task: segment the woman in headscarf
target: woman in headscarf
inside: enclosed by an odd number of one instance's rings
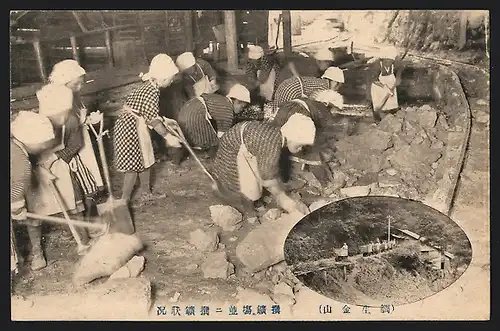
[[[381,113],[394,112],[399,108],[397,93],[397,87],[400,83],[402,70],[397,68],[398,64],[396,61],[398,54],[398,50],[394,47],[388,47],[383,49],[378,56],[378,60],[374,61],[374,72],[378,75],[375,79],[371,86],[371,95],[373,115],[376,122],[381,121]]]
[[[86,210],[84,204],[86,191],[82,185],[81,175],[84,171],[90,178],[89,171],[77,155],[84,145],[83,130],[79,118],[73,111],[73,91],[64,85],[48,84],[37,92],[39,103],[39,113],[49,118],[53,125],[56,133],[55,146],[39,155],[37,171],[38,186],[33,191],[33,202],[36,213],[44,215],[52,215],[63,212],[62,207],[70,214],[80,214]],[[64,206],[60,206],[45,178],[45,168],[56,177],[54,184],[60,195]],[[77,228],[78,233],[83,244],[87,245],[90,240],[88,232],[85,228]],[[84,255],[86,249],[77,252]],[[89,214],[83,216],[89,221]]]
[[[242,84],[235,84],[230,89],[227,96],[215,94],[204,94],[187,102],[180,110],[178,120],[181,129],[190,145],[194,148],[207,151],[210,158],[214,158],[219,142],[219,138],[233,126],[235,114],[237,114],[250,103],[250,93]]]
[[[38,154],[50,147],[53,143],[55,138],[54,130],[52,124],[48,118],[33,112],[28,112],[22,111],[18,115],[11,123],[10,154],[10,186],[11,218],[16,221],[20,221],[27,225],[28,233],[32,248],[31,252],[33,256],[31,267],[34,271],[46,267],[46,263],[41,245],[42,233],[41,222],[34,220],[27,220],[26,212],[32,209],[27,199],[29,194],[32,178],[32,166],[29,159],[29,154],[34,155]],[[11,224],[11,272],[17,273],[18,267],[22,260],[18,253],[14,235],[13,224]]]
[[[329,67],[320,78],[312,77],[305,77],[295,76],[288,79],[279,85],[273,101],[273,112],[272,116],[274,116],[282,104],[291,100],[310,96],[314,91],[323,90],[329,90],[338,91],[340,87],[344,82],[344,75],[342,70],[336,67]]]
[[[103,188],[103,181],[92,142],[87,121],[87,109],[83,103],[80,94],[84,81],[84,76],[86,72],[75,60],[67,59],[55,64],[48,80],[53,84],[67,87],[73,91],[73,112],[77,117],[82,128],[83,146],[74,157],[73,168],[76,169],[77,178],[85,196],[84,200],[88,217],[97,216],[96,198],[99,190]]]
[[[144,202],[155,199],[165,197],[165,194],[159,194],[153,193],[150,181],[151,173],[151,167],[155,161],[149,128],[154,129],[158,134],[166,139],[168,145],[170,141],[175,145],[179,144],[167,130],[167,125],[173,129],[178,128],[176,120],[159,117],[159,104],[160,88],[168,87],[179,71],[172,59],[167,54],[158,54],[151,61],[148,73],[141,75],[144,83],[129,95],[115,124],[114,131],[114,161],[116,170],[124,173],[124,178],[122,190],[122,199],[126,202],[130,201],[131,195],[138,178],[140,178],[142,194],[139,198],[139,202]]]
[[[315,126],[310,118],[301,114],[294,114],[280,129],[270,124],[256,121],[241,122],[232,127],[227,133],[222,136],[214,163],[214,174],[219,184],[220,192],[219,198],[252,218],[256,217],[255,204],[262,196],[263,187],[267,189],[276,200],[277,204],[288,212],[299,212],[306,215],[309,211],[306,205],[289,197],[281,187],[280,172],[280,162],[283,151],[288,150],[292,153],[297,153],[305,146],[313,145],[315,136]]]
[[[203,59],[194,57],[193,53],[189,52],[186,52],[179,55],[176,60],[176,64],[181,74],[182,72],[185,91],[189,99],[199,96],[203,94],[215,93],[218,89],[217,81],[216,80],[217,76],[215,71],[209,63]]]
[[[250,85],[258,89],[258,93],[264,100],[264,102],[268,102],[272,101],[279,81],[280,66],[275,54],[265,54],[264,50],[261,46],[249,45],[248,48],[248,60],[246,64],[245,72]]]
[[[328,139],[324,133],[334,125],[334,118],[330,110],[331,106],[339,109],[343,109],[343,96],[336,92],[329,89],[324,91],[317,91],[313,92],[310,98],[298,98],[284,103],[280,107],[276,115],[271,123],[280,128],[295,114],[299,114],[311,118],[315,126],[316,132],[315,142],[313,146],[308,146],[298,153],[290,155],[290,161],[298,163],[304,167],[307,165],[311,171],[319,181],[326,184],[329,180],[330,171],[322,154],[322,150],[329,144]]]

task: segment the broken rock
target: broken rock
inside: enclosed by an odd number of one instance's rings
[[[293,292],[293,290],[289,285],[284,282],[280,282],[279,284],[275,285],[273,292],[273,301],[280,305],[289,306],[294,305],[296,301],[295,300],[295,296]]]
[[[390,176],[394,176],[398,173],[397,172],[394,168],[388,168],[390,169],[386,169],[386,173]]]
[[[264,223],[258,226],[253,230],[240,242],[236,248],[236,257],[248,268],[250,272],[257,272],[284,260],[284,254],[283,249],[285,240],[289,232],[300,219],[304,216],[299,213],[289,214],[285,213],[277,220],[272,222]]]
[[[432,128],[435,126],[437,119],[437,113],[434,109],[429,111],[425,111],[420,113],[419,116],[419,123],[421,127],[425,129]]]
[[[206,232],[201,229],[194,230],[190,234],[190,244],[194,245],[198,250],[208,252],[213,252],[217,249],[219,242],[219,237],[216,231],[208,231]]]
[[[312,212],[330,203],[330,201],[325,199],[324,199],[314,202],[309,206],[309,210]]]
[[[376,128],[366,132],[359,136],[357,136],[358,140],[358,148],[369,149],[376,151],[383,151],[387,149],[392,146],[391,141],[391,133],[386,132]]]
[[[388,133],[396,133],[401,132],[403,123],[403,120],[400,118],[398,118],[391,114],[387,114],[381,121],[378,125],[379,129]]]
[[[301,177],[311,186],[317,188],[321,190],[322,186],[318,179],[317,179],[313,173],[309,172],[303,172],[302,174],[301,172]]]
[[[265,213],[262,219],[264,221],[271,221],[276,220],[280,217],[282,213],[280,209],[274,208],[272,208]]]
[[[348,177],[345,173],[340,170],[336,170],[333,174],[334,179],[333,180],[333,189],[334,191],[344,187],[346,185],[347,177]]]
[[[234,274],[234,265],[227,260],[227,255],[225,251],[221,251],[223,252],[218,252],[210,253],[206,258],[201,267],[205,278],[218,278],[227,279],[230,275]]]
[[[398,178],[393,176],[388,176],[380,173],[378,183],[379,187],[383,188],[390,187],[396,187],[402,184]]]
[[[340,190],[341,194],[347,197],[367,196],[370,192],[370,186],[352,186],[354,187],[343,188]]]
[[[423,105],[418,109],[421,111],[431,111],[432,109],[432,107],[426,104],[424,105]]]
[[[241,213],[233,207],[224,205],[213,205],[209,207],[212,219],[214,223],[221,227],[223,231],[227,232],[231,232],[237,230],[241,228],[243,219]]]

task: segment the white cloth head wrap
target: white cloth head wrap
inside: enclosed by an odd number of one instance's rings
[[[321,48],[314,56],[314,57],[316,60],[325,61],[334,61],[333,54],[328,48]]]
[[[335,81],[340,83],[344,83],[345,81],[343,70],[337,67],[329,67],[324,73],[321,78],[326,78],[330,80]]]
[[[48,84],[43,87],[36,93],[39,103],[39,112],[41,115],[48,116],[56,115],[69,110],[73,108],[73,91],[64,85]]]
[[[344,100],[343,96],[339,93],[335,91],[331,90],[323,90],[321,91],[317,91],[312,93],[310,97],[312,99],[316,101],[324,103],[328,105],[333,105],[341,110],[344,106]]]
[[[388,59],[395,60],[396,58],[399,54],[399,52],[396,47],[392,46],[387,46],[383,48],[382,48],[378,54],[378,57],[382,59]]]
[[[171,57],[166,54],[161,53],[155,56],[152,60],[150,64],[148,73],[145,74],[141,73],[140,76],[144,82],[145,81],[152,79],[160,80],[172,77],[176,75],[179,71],[177,67],[171,58]]]
[[[264,51],[262,47],[253,45],[249,45],[248,48],[248,58],[253,60],[257,60],[261,58],[264,54]]]
[[[303,145],[313,145],[315,140],[316,130],[314,123],[311,118],[302,114],[296,113],[290,117],[286,123],[281,127],[281,132],[286,139]]]
[[[232,98],[245,102],[250,103],[250,93],[248,89],[244,86],[241,84],[234,84],[230,89],[227,95],[228,98]]]
[[[189,52],[185,52],[178,56],[176,60],[176,64],[180,71],[183,71],[195,65],[196,63],[195,57],[194,57],[193,53]]]
[[[49,82],[57,84],[64,85],[81,76],[85,75],[86,71],[79,65],[77,61],[69,59],[61,61],[55,64],[51,73],[49,77]]]
[[[21,111],[11,124],[11,132],[12,136],[24,144],[39,144],[47,142],[55,138],[54,131],[51,121],[47,117],[31,111]]]

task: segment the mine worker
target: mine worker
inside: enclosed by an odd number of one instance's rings
[[[273,102],[273,114],[275,114],[281,105],[285,102],[298,98],[310,96],[312,92],[320,90],[329,90],[338,91],[340,84],[344,83],[344,75],[342,70],[336,67],[329,67],[320,78],[312,77],[305,77],[295,76],[286,80],[278,86]]]
[[[269,102],[273,100],[275,92],[276,92],[277,84],[279,80],[280,66],[275,54],[266,54],[262,46],[248,45],[248,60],[246,64],[245,72],[250,85],[258,89],[259,95],[263,98],[265,102]]]
[[[322,48],[316,52],[313,56],[316,62],[316,64],[318,68],[318,76],[316,77],[320,77],[328,68],[333,66],[334,62],[334,55],[332,51],[328,48]]]
[[[216,72],[210,64],[203,59],[194,57],[193,53],[189,52],[186,52],[179,55],[176,60],[176,64],[183,77],[183,81],[186,94],[189,99],[205,94],[213,93],[217,91],[219,87],[217,84],[217,77]]]
[[[235,84],[230,89],[226,97],[218,94],[203,94],[196,98],[189,100],[180,110],[178,119],[179,125],[188,142],[193,148],[208,151],[208,156],[211,158],[215,157],[220,137],[232,127],[234,122],[234,116],[250,103],[250,93],[247,88],[240,84]],[[177,159],[180,163],[181,154]]]
[[[299,98],[283,103],[279,109],[271,123],[279,127],[283,126],[291,116],[298,113],[311,118],[316,128],[316,137],[314,146],[306,148],[294,155],[291,155],[290,160],[304,165],[308,165],[309,169],[321,183],[327,183],[329,180],[330,171],[321,153],[324,147],[329,143],[327,137],[323,134],[327,129],[333,125],[334,118],[330,110],[332,108],[343,109],[343,96],[336,92],[329,89],[324,91],[317,91],[313,92],[310,98]]]
[[[91,221],[89,213],[81,214],[87,210],[84,204],[86,190],[83,186],[85,181],[81,179],[82,173],[90,177],[88,169],[77,155],[84,145],[83,130],[79,117],[73,110],[73,91],[64,85],[48,84],[36,93],[39,103],[39,113],[48,117],[55,129],[56,138],[53,147],[40,154],[37,163],[36,172],[38,184],[33,191],[34,211],[39,214],[46,215],[52,215],[66,211],[70,214],[76,215],[78,219],[83,216],[84,220]],[[77,228],[78,234],[84,246],[79,247],[78,254],[85,254],[90,240],[89,234],[85,228]],[[64,207],[56,198],[46,176],[47,171],[57,178],[53,183],[59,193]],[[69,233],[65,231],[62,236],[69,237]]]
[[[142,193],[137,200],[140,204],[155,199],[166,197],[164,193],[153,193],[150,181],[151,173],[151,167],[155,161],[149,128],[153,129],[165,139],[168,146],[180,147],[180,143],[167,130],[178,130],[177,121],[159,116],[159,101],[160,89],[169,85],[179,71],[172,59],[167,54],[158,54],[151,61],[148,73],[141,75],[143,81],[142,85],[129,94],[115,125],[113,138],[114,148],[114,161],[116,170],[124,173],[122,196],[123,202],[129,202],[138,177],[140,178],[141,189]]]
[[[41,245],[42,235],[41,222],[34,220],[27,220],[26,212],[31,209],[28,198],[29,193],[32,180],[32,167],[29,158],[29,154],[35,155],[49,148],[55,139],[54,129],[50,120],[46,117],[34,112],[21,111],[18,115],[11,123],[10,154],[10,184],[11,218],[16,221],[23,221],[27,226],[28,233],[32,248],[31,250],[33,257],[31,264],[32,270],[38,270],[46,267],[46,262]],[[15,241],[14,232],[12,223],[11,228],[11,272],[17,273],[18,263],[21,263],[22,257],[18,253],[18,248]]]
[[[88,218],[97,215],[96,199],[99,191],[103,189],[103,182],[100,170],[92,143],[87,118],[89,114],[80,96],[80,92],[84,83],[84,76],[87,72],[74,60],[68,59],[55,64],[48,80],[53,84],[69,87],[73,92],[73,110],[75,114],[79,119],[80,124],[82,127],[83,146],[74,157],[72,161],[72,168],[76,169],[78,174],[77,177],[83,190],[85,200],[84,200]]]
[[[348,246],[345,242],[342,247],[343,254],[344,254],[343,256],[347,257],[348,255]]]
[[[219,183],[221,193],[219,197],[243,213],[248,213],[250,219],[255,216],[254,202],[261,198],[263,186],[274,196],[278,205],[288,212],[297,211],[305,215],[309,212],[307,207],[304,203],[291,199],[280,186],[280,164],[281,154],[284,148],[295,154],[304,146],[313,145],[315,136],[315,127],[310,117],[299,114],[294,114],[281,129],[268,123],[264,123],[256,121],[250,121],[238,123],[222,136],[214,163],[214,174]]]
[[[370,93],[371,97],[374,118],[377,122],[381,120],[381,113],[394,112],[399,108],[397,92],[397,87],[400,83],[402,70],[396,66],[400,65],[396,61],[398,54],[398,50],[394,47],[390,46],[382,49],[375,60],[372,64],[375,66],[374,71],[378,76],[371,85]]]

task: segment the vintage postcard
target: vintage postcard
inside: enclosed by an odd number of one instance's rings
[[[374,320],[490,320],[490,19],[488,10],[145,10],[42,11],[13,9],[10,14],[11,107],[10,111],[11,245],[11,317],[12,321],[40,320],[243,321],[309,320],[314,321]]]

